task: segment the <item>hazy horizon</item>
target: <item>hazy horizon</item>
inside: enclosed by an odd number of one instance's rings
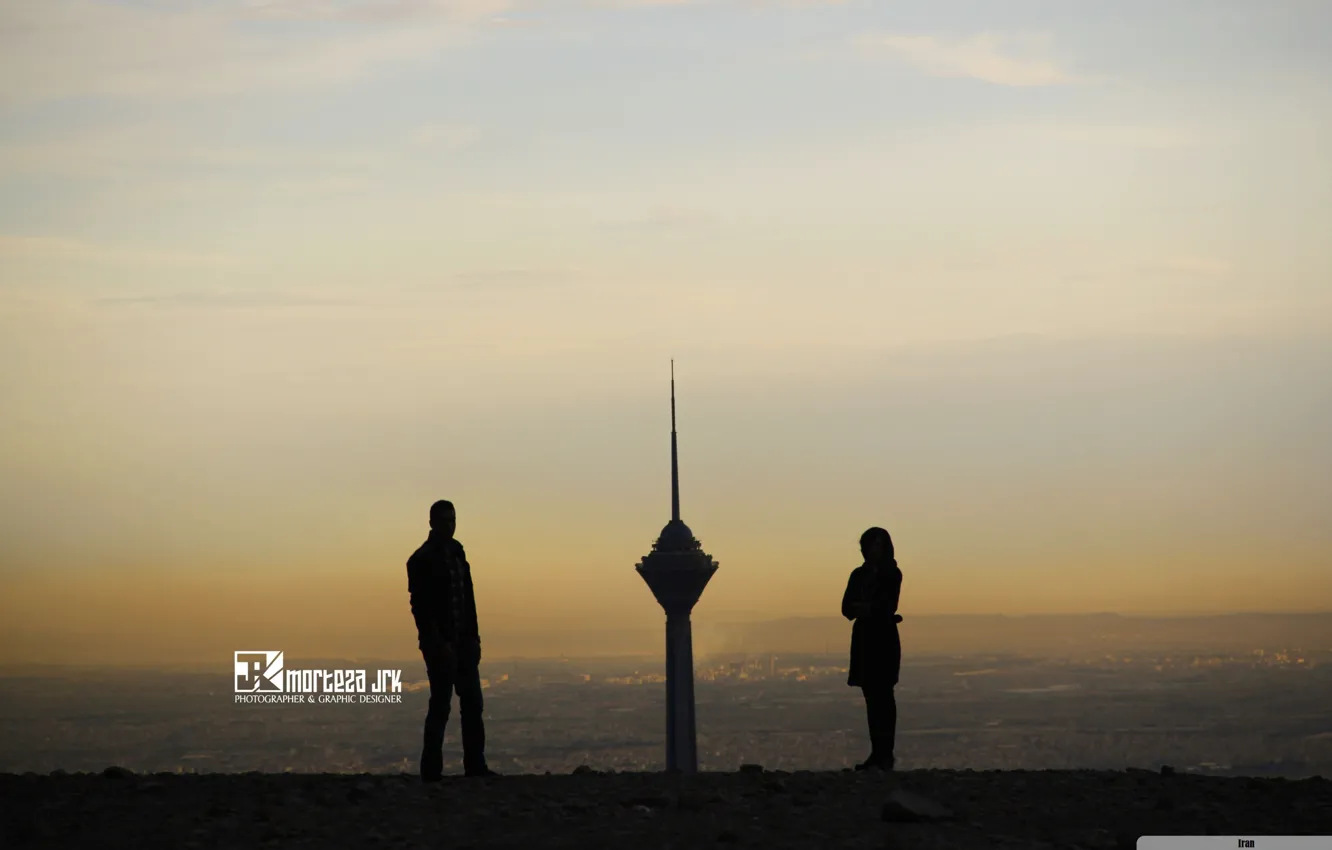
[[[663,615],[634,568],[669,517],[668,360],[677,362],[683,517],[720,566],[694,613],[700,629],[736,617],[835,616],[864,528],[886,526],[897,540],[905,618],[947,614],[1328,612],[1332,598],[1332,156],[1332,7],[1306,0],[1069,4],[1054,0],[907,2],[496,0],[13,0],[0,6],[0,659],[208,658],[254,644],[403,657],[415,652],[404,561],[425,536],[429,503],[451,498],[473,568],[483,636],[585,629],[657,630]]]
[[[1019,655],[1031,657],[1075,659],[1155,652],[1202,658],[1259,652],[1332,653],[1332,612],[1134,617],[1108,613],[1071,615],[917,615],[901,626],[904,649],[911,658]],[[314,666],[324,663],[391,659],[416,664],[420,658],[413,638],[373,625],[327,633],[311,632],[303,621],[300,628],[251,629],[245,643],[224,646],[225,635],[163,644],[155,629],[132,634],[112,633],[114,640],[92,647],[95,635],[77,631],[60,641],[42,641],[12,629],[0,629],[0,643],[26,650],[0,657],[0,674],[47,668],[89,669],[110,668],[213,670],[230,676],[234,652],[257,648],[284,650],[290,663]],[[693,619],[694,655],[700,663],[710,658],[805,655],[837,658],[844,664],[851,625],[840,617],[816,616],[775,619],[724,619],[707,616]],[[632,627],[554,624],[544,629],[491,628],[483,638],[487,670],[516,660],[636,658],[660,665],[664,647],[662,623]]]

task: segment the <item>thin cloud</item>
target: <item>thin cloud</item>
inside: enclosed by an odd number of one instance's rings
[[[1138,122],[1122,123],[1111,122],[1097,123],[1061,121],[1018,125],[1014,130],[1042,143],[1085,145],[1096,145],[1153,150],[1166,150],[1193,147],[1203,143],[1204,136],[1198,129],[1176,124],[1158,124]]]
[[[223,308],[238,309],[295,308],[341,306],[355,306],[358,302],[289,292],[237,291],[182,291],[169,293],[106,297],[93,299],[92,304],[101,307],[153,307],[207,309]]]
[[[363,310],[371,307],[408,308],[418,309],[438,302],[440,297],[512,296],[556,289],[572,283],[576,273],[570,270],[531,268],[496,268],[452,273],[436,281],[405,285],[392,283],[377,286],[373,289],[341,289],[330,295],[326,289],[313,290],[299,287],[186,289],[101,296],[90,300],[94,306],[105,308],[241,309],[334,308],[353,307]]]
[[[158,121],[115,126],[105,126],[78,133],[44,134],[9,143],[0,143],[0,178],[10,175],[91,178],[113,177],[133,182],[141,188],[168,181],[172,186],[193,185],[206,189],[260,185],[268,192],[305,188],[318,192],[356,190],[377,186],[386,174],[413,168],[433,157],[461,152],[485,141],[481,127],[431,120],[411,128],[386,131],[371,141],[335,144],[314,149],[294,146],[225,143],[212,140],[205,133],[181,125]]]
[[[248,92],[298,89],[355,79],[390,66],[424,60],[457,42],[469,28],[510,5],[500,0],[468,0],[464,2],[339,3],[289,0],[264,3],[227,2],[144,7],[79,0],[8,0],[0,5],[0,103],[84,96],[123,98],[189,98],[219,96]],[[265,25],[265,21],[311,23],[300,30]]]
[[[526,290],[564,284],[571,280],[571,274],[567,271],[555,269],[531,269],[515,268],[483,270],[455,273],[451,278],[460,288],[491,291],[496,290]]]
[[[959,39],[945,39],[929,35],[909,34],[875,34],[858,37],[852,41],[858,49],[869,55],[887,55],[929,76],[944,78],[968,78],[1003,86],[1024,87],[1063,85],[1074,81],[1070,74],[1048,55],[1048,39],[1036,37],[1005,37],[990,32]]]
[[[847,5],[855,0],[584,0],[583,5],[612,8],[642,8],[661,7],[738,5],[756,7],[825,7]]]
[[[127,99],[188,99],[307,89],[359,79],[392,68],[428,60],[482,28],[532,25],[531,14],[552,8],[531,0],[219,0],[136,5],[85,0],[3,0],[0,4],[0,104],[90,96]],[[692,0],[563,0],[553,5],[557,10],[603,6],[629,8],[692,4]],[[836,5],[830,0],[725,0],[760,5]],[[723,0],[703,0],[698,5],[715,5]]]
[[[1139,270],[1143,274],[1194,277],[1222,277],[1232,270],[1229,264],[1216,258],[1192,256],[1178,256],[1140,266]]]
[[[653,210],[642,216],[608,221],[602,224],[604,229],[612,231],[651,233],[675,233],[698,232],[712,228],[718,223],[715,219],[703,213],[678,208],[662,207]]]
[[[242,7],[244,15],[258,19],[296,21],[413,22],[439,20],[472,21],[487,18],[510,9],[516,4],[510,0],[247,0]]]
[[[0,259],[11,261],[25,260],[46,261],[78,261],[102,263],[154,266],[188,266],[235,267],[248,265],[247,259],[232,255],[173,251],[101,244],[61,237],[13,235],[0,234]]]
[[[482,132],[478,126],[439,122],[434,122],[421,125],[411,131],[404,146],[414,152],[428,151],[433,152],[456,152],[475,145],[481,138]]]

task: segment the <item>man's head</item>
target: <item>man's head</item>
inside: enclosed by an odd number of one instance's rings
[[[430,507],[430,523],[431,529],[451,538],[456,530],[456,512],[453,503],[447,500],[439,500]]]

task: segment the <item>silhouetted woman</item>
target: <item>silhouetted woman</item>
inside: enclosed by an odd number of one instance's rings
[[[842,614],[853,622],[848,685],[861,688],[866,702],[872,754],[857,769],[877,768],[892,770],[894,762],[896,711],[894,688],[898,682],[901,663],[901,648],[898,624],[903,619],[897,612],[903,575],[896,563],[892,538],[884,528],[872,527],[861,536],[860,547],[865,562],[851,573],[842,603]]]

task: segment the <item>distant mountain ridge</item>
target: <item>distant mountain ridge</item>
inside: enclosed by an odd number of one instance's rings
[[[1332,612],[1302,613],[1249,613],[1174,617],[1103,614],[998,615],[914,615],[907,609],[901,629],[906,655],[995,653],[999,654],[1048,655],[1157,651],[1231,654],[1257,650],[1274,651],[1332,652]],[[848,651],[851,623],[837,616],[742,620],[694,617],[695,656],[781,654],[841,654]],[[664,650],[664,621],[636,628],[584,626],[579,628],[483,629],[483,646],[487,660],[638,657],[660,659]],[[308,663],[320,658],[398,659],[399,663],[419,663],[416,651],[400,653],[375,644],[360,653],[330,653],[314,647],[285,645],[289,657]],[[136,659],[137,666],[206,668],[229,664],[231,646],[224,651],[190,662],[165,663],[151,659]],[[31,661],[0,664],[0,675],[16,675],[49,662]],[[102,664],[84,663],[58,666],[98,668]]]
[[[1332,651],[1332,612],[1282,614],[1256,613],[1170,617],[1120,615],[1115,613],[1028,615],[912,615],[907,611],[900,626],[906,651],[950,653],[979,652],[1016,652],[1034,654],[1093,651],[1172,650],[1231,652],[1253,650]],[[849,638],[850,623],[838,617],[804,617],[745,623],[718,623],[709,628],[708,650],[714,652],[823,652],[841,648]]]
[[[1189,616],[1142,616],[1111,613],[1018,615],[986,614],[911,615],[907,610],[901,630],[907,653],[1017,653],[1029,655],[1157,650],[1198,652],[1291,651],[1332,651],[1332,612],[1300,613],[1247,613]],[[852,624],[839,616],[795,617],[745,621],[714,620],[695,616],[695,655],[728,654],[813,654],[846,652]],[[637,629],[599,628],[497,631],[485,637],[490,657],[587,657],[661,654],[663,647],[663,626],[654,624]]]

